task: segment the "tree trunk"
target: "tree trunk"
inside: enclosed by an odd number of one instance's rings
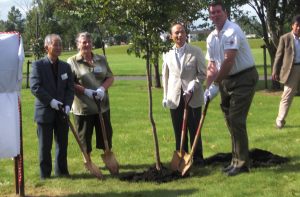
[[[156,168],[159,172],[161,169],[161,165],[159,152],[159,148],[157,134],[155,122],[153,116],[152,103],[152,88],[151,84],[150,84],[152,80],[151,81],[150,66],[150,48],[148,39],[149,39],[148,35],[147,34],[147,28],[145,24],[144,26],[144,34],[146,38],[146,57],[147,55],[146,62],[146,67],[147,75],[148,87],[149,105],[149,117],[152,127],[154,141],[155,149],[156,164]]]
[[[263,0],[253,0],[254,4],[250,3],[248,3],[256,12],[260,20],[262,25],[263,35],[263,39],[268,50],[270,56],[271,64],[271,68],[272,66],[275,58],[276,52],[276,47],[278,44],[278,40],[279,40],[277,31],[278,27],[274,27],[275,25],[271,23],[273,23],[277,21],[276,12],[274,12],[274,6],[276,3],[274,4],[275,1],[268,4],[266,2],[265,4]],[[272,81],[272,89],[277,90],[281,89],[280,88],[280,83],[277,81]],[[279,29],[281,29],[284,27],[280,27]],[[278,23],[281,24],[283,23]]]

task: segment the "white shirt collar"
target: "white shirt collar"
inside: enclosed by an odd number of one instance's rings
[[[182,47],[178,48],[177,49],[175,45],[174,44],[173,49],[175,49],[175,53],[178,53],[183,54],[185,50],[186,46],[186,42]]]
[[[223,33],[226,29],[230,22],[227,18],[221,30],[219,31]],[[214,35],[214,36],[218,36],[218,31],[216,29],[212,32]]]
[[[295,40],[299,40],[300,38],[298,37],[292,32],[292,34]]]

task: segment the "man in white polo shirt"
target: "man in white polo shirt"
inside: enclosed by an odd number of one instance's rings
[[[249,45],[243,32],[238,25],[228,20],[224,5],[220,2],[214,2],[209,5],[209,12],[210,18],[215,26],[215,30],[211,32],[207,39],[207,50],[206,59],[208,60],[207,81],[207,88],[204,94],[205,98],[212,100],[220,90],[221,98],[221,108],[224,114],[226,123],[230,133],[232,142],[232,162],[221,170],[229,176],[233,176],[245,172],[249,172],[249,160],[248,139],[246,127],[246,122],[247,116],[255,91],[255,86],[258,79],[258,74],[254,64],[254,62]]]

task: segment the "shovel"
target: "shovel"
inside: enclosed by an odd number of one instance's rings
[[[107,135],[105,126],[104,121],[101,110],[101,105],[100,107],[101,100],[99,100],[94,96],[94,100],[97,106],[99,115],[100,124],[101,126],[104,143],[105,148],[104,152],[101,156],[106,166],[112,175],[117,175],[119,172],[119,165],[113,153],[110,149],[108,143]]]
[[[200,120],[199,123],[196,134],[194,140],[191,150],[190,154],[185,154],[182,158],[180,162],[178,167],[178,171],[181,172],[181,175],[184,176],[188,170],[189,170],[192,165],[193,161],[193,157],[195,149],[196,145],[197,147],[198,140],[200,136],[202,127],[203,125],[207,110],[208,106],[210,101],[208,97],[207,100],[205,104],[204,110],[202,111],[202,115]]]
[[[63,111],[62,106],[59,108],[63,115],[63,118],[66,119],[69,126],[79,146],[81,151],[84,158],[84,164],[86,168],[88,171],[99,179],[103,179],[104,178],[100,170],[91,160],[89,156],[81,143],[78,135],[73,125],[70,120],[68,115]]]
[[[183,144],[185,139],[186,133],[187,124],[188,110],[188,105],[192,97],[192,93],[188,94],[186,94],[183,96],[185,104],[184,105],[184,111],[182,127],[181,136],[180,146],[180,150],[178,151],[174,151],[170,166],[171,168],[171,170],[176,171],[178,170],[178,167],[182,158],[185,154],[185,152],[183,149]]]

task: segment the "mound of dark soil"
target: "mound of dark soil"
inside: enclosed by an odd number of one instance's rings
[[[189,176],[188,172],[183,178],[179,172],[174,172],[167,168],[163,166],[159,172],[154,165],[147,170],[139,173],[135,172],[131,172],[124,174],[120,176],[120,180],[134,182],[141,182],[139,181],[148,182],[154,182],[161,183],[168,182],[179,179],[188,177]],[[251,167],[269,167],[285,163],[289,161],[289,158],[279,156],[267,151],[255,148],[250,150],[249,154],[251,162]],[[218,153],[205,159],[205,165],[213,165],[228,164],[231,160],[231,153]]]
[[[147,170],[143,172],[138,173],[136,172],[130,172],[125,174],[120,177],[120,180],[134,182],[138,182],[142,181],[147,182],[154,182],[161,183],[168,182],[182,178],[184,178],[177,172],[173,172],[169,169],[163,166],[159,172],[154,165]]]

